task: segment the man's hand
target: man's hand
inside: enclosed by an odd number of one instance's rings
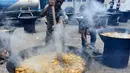
[[[55,5],[55,1],[53,0],[49,0],[49,6],[54,6]]]
[[[63,24],[63,17],[60,16],[59,19],[58,24]]]

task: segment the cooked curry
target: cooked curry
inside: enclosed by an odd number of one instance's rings
[[[101,35],[106,36],[117,38],[130,38],[130,34],[126,33],[113,32],[104,32],[106,33],[102,33]]]
[[[50,56],[52,57],[48,57],[48,55],[42,55],[36,56],[34,56],[30,58],[23,61],[18,68],[15,69],[15,73],[82,73],[85,67],[83,66],[85,66],[85,62],[84,61],[81,57],[74,54],[64,54],[62,55],[62,59],[63,63],[62,61],[63,66],[61,66],[61,63],[56,56],[57,55],[53,56],[55,55],[49,55]]]

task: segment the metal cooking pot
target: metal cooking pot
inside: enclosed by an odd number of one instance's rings
[[[42,46],[38,46],[24,50],[23,50],[19,52],[19,57],[23,59],[23,60],[27,59],[32,56],[35,55],[35,56],[38,55],[38,50],[42,50],[46,47]],[[85,73],[85,72],[89,67],[91,64],[92,59],[91,59],[89,55],[85,52],[82,53],[75,49],[77,49],[77,48],[72,46],[68,46],[69,50],[66,52],[70,52],[74,54],[79,55],[85,60],[86,64],[86,68],[83,73]],[[6,67],[9,73],[15,73],[15,68],[18,67],[20,66],[18,66],[20,61],[19,60],[16,55],[14,56],[12,56],[8,62],[7,61]],[[45,53],[45,54],[50,50],[46,49],[41,53]],[[29,55],[30,51],[32,53],[33,54]]]
[[[107,36],[101,35],[102,33],[109,32],[116,32],[123,33],[128,32],[126,33],[130,34],[130,29],[120,28],[103,28],[102,30],[101,28],[98,32],[101,39],[104,43],[103,59],[103,64],[109,67],[116,68],[123,68],[127,67],[129,59],[130,48],[129,44],[130,46],[130,38],[120,38]]]

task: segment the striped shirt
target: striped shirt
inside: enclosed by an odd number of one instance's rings
[[[64,21],[68,19],[68,18],[64,11],[60,8],[56,10],[55,11],[56,20],[57,24],[60,18],[61,19]],[[47,25],[53,26],[54,25],[53,20],[52,12],[52,8],[47,5],[46,4],[45,8],[48,7],[49,7],[47,10],[46,18],[47,20]]]

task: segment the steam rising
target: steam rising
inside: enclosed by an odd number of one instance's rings
[[[5,19],[1,20],[1,24],[4,25],[0,27],[0,50],[5,50],[9,52],[11,52],[10,45],[10,38],[11,34],[9,32],[11,28],[12,21],[7,19],[8,20],[3,20]]]
[[[55,29],[53,34],[54,44],[49,44],[49,45],[44,47],[43,50],[37,50],[39,55],[45,52],[45,50],[48,51],[59,53],[63,53],[64,47],[65,47],[64,44],[65,40],[63,39],[67,39],[70,38],[66,36],[68,35],[64,34],[64,28],[62,24],[57,24],[56,26],[55,24]],[[99,12],[106,12],[105,7],[101,4],[94,0],[88,0],[85,5],[86,5],[85,10],[83,13],[84,16],[86,16],[90,25],[95,25],[95,23],[93,19],[94,15]],[[17,63],[17,64],[18,66],[19,62],[18,64],[17,62],[19,61],[20,62],[22,61],[22,58],[17,54],[19,54],[19,50],[15,49],[13,52],[14,55],[11,57],[13,62],[15,62],[14,64],[15,64]],[[27,52],[29,56],[33,56],[35,52],[36,51],[32,52],[29,51]],[[40,68],[36,66],[36,70]],[[6,24],[10,24],[12,22],[9,22]],[[70,31],[71,33],[71,30],[67,30],[65,31]],[[14,36],[17,37],[18,39],[18,36]],[[19,41],[24,41],[22,40],[21,40]],[[17,40],[16,38],[15,40]],[[34,64],[33,62],[32,64]],[[50,55],[49,56],[50,58]]]
[[[95,16],[96,14],[99,18],[101,14],[102,16],[105,15],[106,11],[106,9],[104,5],[100,3],[95,0],[87,0],[87,2],[83,4],[85,6],[83,7],[84,11],[80,11],[82,12],[78,13],[82,15],[80,17],[84,16],[85,18],[86,16],[86,21],[88,21],[88,24],[81,24],[84,25],[88,25],[93,26],[98,22],[93,21],[96,19],[98,21],[100,21],[100,17],[99,19],[95,18]],[[76,14],[75,16],[77,16]],[[81,19],[83,18],[79,18]]]
[[[53,33],[53,36],[55,48],[57,53],[62,53],[63,49],[63,47],[64,43],[63,45],[64,41],[63,30],[64,30],[63,25],[64,24],[57,24],[56,26],[55,24],[55,29]]]
[[[10,51],[10,35],[7,33],[1,31],[0,34],[0,50],[5,50],[8,51],[6,50]]]

